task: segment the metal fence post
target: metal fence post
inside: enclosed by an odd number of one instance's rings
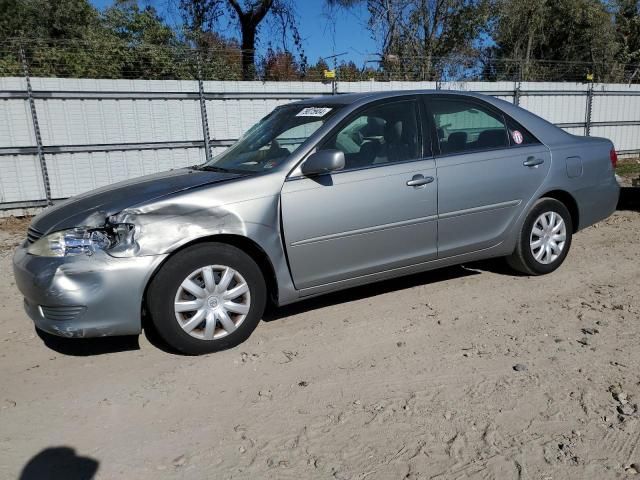
[[[518,78],[514,80],[514,84],[513,101],[514,105],[519,106],[521,93],[522,73],[522,64],[520,63],[516,66],[518,67],[516,74]]]
[[[206,105],[206,101],[203,81],[202,76],[201,61],[199,53],[196,60],[197,61],[198,85],[200,109],[203,134],[203,138],[206,160],[209,163],[212,159],[212,153],[210,147],[210,135]]]
[[[23,74],[26,82],[27,92],[27,98],[29,103],[31,116],[36,143],[36,148],[38,157],[44,186],[46,203],[49,205],[53,204],[52,200],[50,182],[42,142],[35,102],[32,89],[28,64],[23,46],[19,45],[19,51],[23,70]]]
[[[590,136],[591,124],[592,120],[593,100],[593,83],[590,83],[587,93],[586,115],[585,122],[585,136]]]

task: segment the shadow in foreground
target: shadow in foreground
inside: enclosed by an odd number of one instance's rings
[[[465,265],[454,266],[378,282],[345,290],[327,294],[281,307],[268,305],[262,321],[269,322],[313,310],[375,296],[382,294],[411,288],[420,285],[425,285],[462,277],[481,274],[483,270],[511,275],[513,271],[507,268],[499,258]],[[143,322],[143,332],[151,344],[169,354],[184,355],[168,345],[159,336],[149,319],[145,318]]]
[[[306,312],[312,310],[362,299],[396,291],[412,288],[416,286],[429,284],[467,276],[480,274],[480,270],[491,270],[501,261],[495,260],[482,262],[483,267],[478,264],[469,264],[469,268],[462,265],[445,268],[382,281],[320,296],[282,307],[269,307],[263,318],[267,322]]]
[[[621,188],[619,201],[617,206],[617,210],[629,210],[640,211],[640,187],[624,187]]]
[[[94,478],[99,466],[99,462],[93,458],[78,456],[72,448],[62,446],[60,447],[51,447],[43,450],[32,458],[29,461],[24,467],[20,475],[19,480],[90,480]]]
[[[47,347],[61,354],[72,356],[90,356],[136,350],[140,350],[138,336],[124,336],[89,338],[68,338],[56,336],[40,330],[36,329],[36,333],[43,341]]]
[[[146,312],[143,312],[142,322],[143,328],[143,333],[150,344],[166,353],[174,355],[184,356],[185,355],[172,347],[165,342],[160,336]]]

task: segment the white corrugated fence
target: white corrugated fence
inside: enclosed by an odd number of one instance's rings
[[[33,100],[41,135],[41,145],[50,185],[50,199],[60,199],[124,179],[169,169],[201,163],[205,159],[198,81],[115,80],[31,78],[32,94],[30,99],[25,78],[0,78],[0,210],[26,208],[46,204],[47,198],[30,105]],[[483,92],[514,102],[575,134],[609,137],[621,153],[640,153],[640,85],[521,82],[368,82],[338,83],[338,93],[389,90],[430,89],[454,89]],[[332,93],[332,85],[318,82],[265,82],[205,81],[203,86],[212,151],[216,154],[226,147],[254,123],[279,105],[302,98]]]

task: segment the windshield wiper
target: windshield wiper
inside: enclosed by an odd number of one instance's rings
[[[248,174],[252,172],[246,170],[236,169],[231,169],[209,165],[204,165],[196,166],[195,169],[205,171],[209,171],[225,173]]]

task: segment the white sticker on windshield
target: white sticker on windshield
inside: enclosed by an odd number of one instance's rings
[[[296,116],[301,117],[322,117],[333,109],[326,107],[306,107],[299,112]]]

